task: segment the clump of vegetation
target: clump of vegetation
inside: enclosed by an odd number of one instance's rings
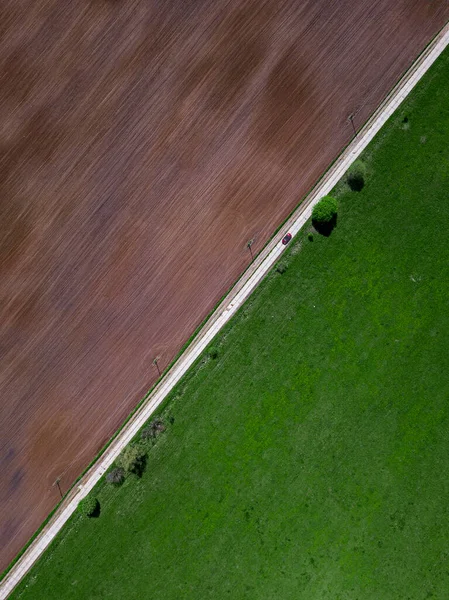
[[[314,238],[314,236],[312,232],[309,232],[308,235],[308,240],[311,242],[313,242]]]
[[[81,513],[86,517],[91,518],[99,515],[100,510],[100,506],[99,502],[97,498],[92,496],[87,496],[80,502],[78,508]]]
[[[331,196],[325,196],[314,206],[312,214],[312,222],[316,230],[323,235],[329,236],[336,223],[338,207],[337,200]]]
[[[276,267],[276,271],[281,274],[285,273],[287,269],[287,266],[285,262],[282,261],[278,263]]]
[[[127,473],[133,473],[140,477],[142,475],[146,465],[147,455],[146,449],[140,444],[129,444],[117,458],[116,465],[122,468]]]
[[[325,196],[314,206],[312,214],[312,220],[317,223],[329,223],[337,215],[338,205],[336,199],[331,196]]]
[[[408,116],[405,116],[402,121],[402,129],[404,130],[408,130],[410,127],[409,119]]]
[[[361,191],[365,185],[366,171],[366,165],[360,160],[356,160],[350,167],[346,175],[346,179],[349,186],[352,191]]]
[[[219,354],[218,350],[216,347],[212,347],[209,351],[208,354],[209,358],[215,360],[218,358]]]
[[[141,432],[141,439],[145,441],[148,440],[155,439],[161,432],[165,431],[166,427],[162,419],[158,417],[150,422]]]
[[[119,486],[124,482],[125,478],[125,472],[123,468],[119,467],[114,467],[106,476],[106,481],[111,484],[118,486]]]

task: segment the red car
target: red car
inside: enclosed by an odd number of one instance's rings
[[[290,241],[292,239],[292,235],[291,233],[287,233],[282,240],[282,244],[285,245],[287,245]]]

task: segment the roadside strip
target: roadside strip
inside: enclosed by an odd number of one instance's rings
[[[7,574],[0,584],[0,600],[5,600],[50,544],[76,509],[79,503],[92,489],[113,463],[122,450],[138,432],[216,335],[242,305],[279,258],[285,248],[281,240],[288,231],[295,236],[309,219],[313,208],[320,198],[330,192],[352,163],[362,152],[439,56],[449,44],[449,23],[434,39],[418,58],[365,125],[310,193],[256,258],[183,353],[155,387],[142,405],[124,426],[110,445],[67,495],[54,515]]]

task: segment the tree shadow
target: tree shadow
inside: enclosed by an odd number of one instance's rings
[[[313,226],[318,233],[328,238],[337,224],[337,215],[335,214],[330,221],[324,223],[322,222],[318,222],[314,220],[312,222]]]
[[[89,516],[89,518],[97,518],[100,516],[101,512],[101,506],[99,501],[97,499],[97,503],[96,506],[94,510]]]
[[[365,183],[363,175],[356,173],[358,174],[349,175],[347,179],[347,182],[349,186],[352,191],[360,192],[364,187]]]
[[[140,479],[143,475],[146,469],[147,464],[148,460],[148,456],[145,454],[138,458],[140,459],[135,463],[135,464],[132,470],[132,473],[138,477]]]

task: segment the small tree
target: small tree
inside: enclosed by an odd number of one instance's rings
[[[99,511],[100,506],[97,498],[92,496],[88,496],[81,500],[79,504],[79,509],[81,513],[85,516],[89,518],[95,516]]]
[[[336,224],[338,205],[336,199],[330,196],[325,196],[316,204],[312,212],[312,222],[316,230],[321,234],[328,237]]]
[[[325,196],[317,203],[313,209],[312,216],[312,222],[320,224],[326,224],[331,222],[336,217],[338,208],[338,204],[335,198],[329,196]]]
[[[361,191],[365,185],[366,169],[366,165],[360,160],[356,160],[351,166],[348,171],[346,175],[346,179],[349,186],[353,191]]]
[[[125,477],[125,472],[123,468],[119,467],[114,467],[106,476],[106,480],[107,482],[117,486],[121,485],[124,481]]]
[[[127,472],[137,474],[135,475],[141,476],[145,467],[147,455],[145,448],[138,444],[132,444],[125,448],[116,461],[117,465]]]
[[[166,427],[162,419],[160,418],[155,418],[142,430],[141,434],[141,438],[144,440],[152,439],[156,438],[159,433],[165,431]]]
[[[215,360],[218,358],[219,354],[218,350],[215,346],[211,347],[208,354],[211,359]]]

